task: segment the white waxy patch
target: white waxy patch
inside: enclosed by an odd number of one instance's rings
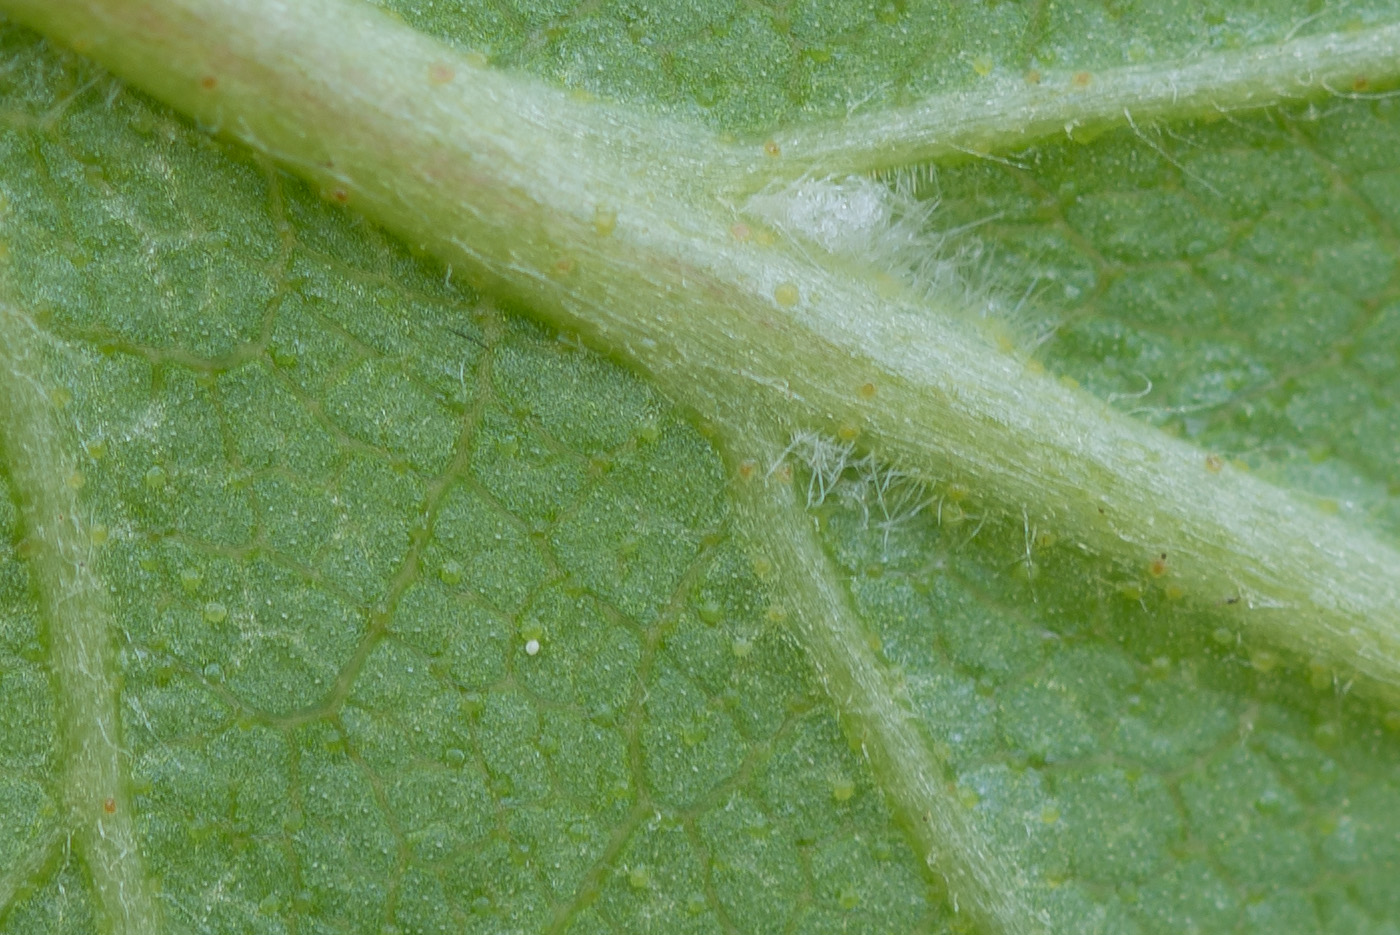
[[[918,181],[908,173],[888,182],[862,176],[808,178],[789,183],[774,182],[745,201],[743,212],[794,238],[811,243],[833,253],[853,257],[884,272],[889,279],[875,281],[880,288],[905,286],[931,300],[936,296],[951,307],[975,313],[975,320],[991,318],[1014,330],[1023,322],[1017,317],[1039,280],[1033,280],[1021,300],[1013,304],[1004,300],[986,279],[991,271],[982,242],[969,232],[994,216],[952,229],[938,230],[930,223],[938,200],[917,198]],[[801,293],[793,283],[773,283],[775,301],[782,307],[794,307]],[[1033,346],[1047,336],[1039,322],[1037,335],[1025,335],[1025,342],[1010,341],[1011,346]]]
[[[535,656],[540,652],[541,645],[538,639],[530,639],[525,645],[525,651],[528,656]]]
[[[771,187],[753,196],[745,206],[747,210],[786,231],[798,233],[833,252],[851,254],[869,253],[871,239],[884,234],[891,227],[894,212],[890,190],[878,182],[862,177],[851,176],[843,179],[805,180],[789,186]]]

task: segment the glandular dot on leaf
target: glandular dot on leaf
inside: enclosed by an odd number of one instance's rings
[[[179,573],[179,580],[184,591],[189,594],[195,593],[199,588],[202,582],[203,576],[199,570],[194,568],[184,568]]]
[[[443,563],[439,570],[439,576],[443,583],[450,587],[455,586],[461,583],[463,576],[463,568],[460,562],[450,559]]]

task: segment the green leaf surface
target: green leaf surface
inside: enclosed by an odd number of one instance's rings
[[[0,932],[746,932],[1389,933],[1400,927],[1400,713],[1352,688],[1348,671],[1245,638],[1244,606],[1184,600],[1168,557],[1134,563],[1096,553],[984,492],[974,472],[928,487],[901,484],[851,458],[832,468],[828,442],[794,441],[782,463],[762,436],[737,441],[570,335],[549,332],[296,181],[18,27],[0,31],[0,223],[4,268],[0,397],[6,406],[0,590]],[[896,182],[936,208],[924,225],[963,278],[1010,310],[988,327],[1136,419],[1200,445],[1204,469],[1246,469],[1393,546],[1400,535],[1400,103],[1366,88],[1206,119],[1134,123],[1029,149],[913,167]],[[403,2],[391,9],[416,28],[565,85],[741,134],[883,108],[1042,69],[1087,72],[1396,21],[1393,5],[996,3],[500,3]],[[817,606],[875,687],[841,693],[805,607]],[[984,869],[1006,893],[1004,912],[973,905],[952,865]],[[929,831],[918,794],[954,808],[955,844]],[[915,746],[890,759],[874,738],[902,711]],[[34,521],[35,502],[62,516],[52,528]],[[63,653],[85,637],[96,655]]]

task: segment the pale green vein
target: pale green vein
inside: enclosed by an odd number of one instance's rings
[[[842,727],[852,745],[864,754],[877,781],[920,856],[946,881],[952,904],[995,932],[1017,935],[1047,931],[1047,921],[1026,898],[1032,888],[1025,869],[976,826],[971,811],[960,798],[944,763],[936,756],[909,702],[876,657],[837,572],[818,541],[812,518],[801,509],[791,483],[741,468],[735,488],[735,525],[752,545],[778,602],[768,616],[783,619],[806,652],[841,717]],[[778,448],[769,444],[759,460],[770,464]]]
[[[56,388],[45,383],[41,352],[45,338],[24,313],[0,303],[0,456],[20,499],[22,527],[40,603],[44,611],[64,764],[60,780],[69,823],[89,873],[101,908],[114,935],[152,935],[160,930],[158,908],[143,866],[124,770],[118,704],[118,682],[110,633],[110,616],[105,589],[94,571],[94,528],[84,514],[77,491],[83,485],[68,432],[58,413]]]
[[[954,477],[988,502],[1090,552],[1143,570],[1166,553],[1172,581],[1195,605],[1251,638],[1276,641],[1316,664],[1359,674],[1358,686],[1400,701],[1400,555],[1394,547],[1228,465],[1221,471],[1203,452],[1066,387],[1014,354],[999,352],[966,322],[981,318],[974,290],[928,293],[855,258],[836,258],[754,225],[721,198],[737,151],[699,130],[570,95],[484,66],[354,0],[0,0],[0,7],[58,35],[201,120],[283,161],[322,187],[330,199],[357,207],[491,290],[636,365],[674,398],[709,417],[782,418],[799,429],[855,436],[899,469],[933,485]],[[1371,32],[1373,62],[1383,64],[1396,32]],[[1282,69],[1324,71],[1321,59]],[[1285,61],[1314,45],[1285,44]]]
[[[62,851],[64,836],[60,829],[54,829],[41,838],[33,842],[29,848],[16,862],[0,871],[0,922],[13,907],[13,902],[23,893],[38,886],[45,875],[58,865],[58,858]]]
[[[889,169],[961,154],[977,155],[1023,148],[1049,136],[1087,136],[1106,126],[1137,125],[1161,119],[1216,118],[1237,111],[1332,94],[1352,94],[1400,76],[1400,25],[1388,25],[1209,54],[1184,61],[1155,62],[1095,72],[1068,70],[989,78],[973,89],[930,97],[911,106],[858,115],[839,122],[804,126],[776,134],[772,140],[781,155],[753,169],[756,178],[794,178],[807,174],[849,174]]]

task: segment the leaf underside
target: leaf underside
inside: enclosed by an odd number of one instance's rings
[[[40,377],[70,436],[77,494],[108,604],[128,788],[147,878],[170,932],[947,932],[967,923],[881,797],[891,778],[868,766],[775,606],[771,564],[735,531],[727,464],[695,420],[619,367],[472,294],[365,223],[22,30],[1,32],[0,184],[8,300],[42,324]],[[836,495],[808,511],[875,654],[948,768],[947,783],[1057,932],[1393,932],[1400,923],[1400,717],[1348,693],[1345,674],[1242,643],[1228,608],[1185,611],[1166,570],[1106,563],[980,497],[968,476],[891,515]],[[1123,128],[1094,138],[920,169],[909,181],[941,204],[931,223],[980,256],[964,273],[1024,302],[1009,327],[1020,336],[1052,335],[1036,353],[1048,369],[1393,541],[1400,529],[1399,117],[1395,100],[1338,96],[1205,123]],[[807,4],[771,10],[716,3],[682,14],[617,4],[403,6],[413,25],[551,78],[737,131],[974,84],[985,69],[1088,68],[1286,36],[1310,12],[1260,7],[1211,13],[1019,4],[963,8]],[[66,690],[19,506],[27,495],[7,480],[0,526],[0,932],[107,931],[91,868],[63,843],[71,822],[56,701]],[[1385,4],[1330,12],[1303,25],[1320,31],[1385,17]]]

